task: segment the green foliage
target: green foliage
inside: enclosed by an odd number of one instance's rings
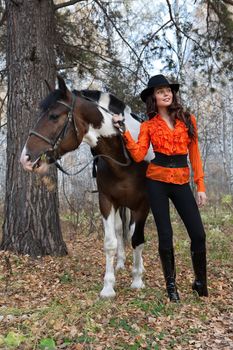
[[[232,195],[228,194],[229,195],[224,195],[222,198],[222,204],[226,204],[231,205],[233,201],[232,199]]]
[[[20,344],[26,340],[26,337],[23,335],[19,333],[16,333],[12,331],[11,331],[5,336],[7,337],[1,337],[0,340],[0,346],[1,344],[1,343],[7,346],[7,348],[15,348],[19,346]]]
[[[87,332],[84,332],[84,334],[78,337],[77,336],[76,342],[79,343],[93,343],[95,340],[95,338],[91,336],[88,335]]]
[[[43,338],[45,339],[41,339],[39,345],[39,349],[42,350],[56,350],[56,346],[55,341],[51,338]]]
[[[211,257],[211,259],[219,259],[228,261],[231,258],[232,254],[232,247],[228,245],[230,244],[226,238],[224,233],[222,233],[219,227],[217,227],[208,231],[209,249],[209,254]]]
[[[63,275],[59,277],[60,282],[65,284],[68,283],[72,282],[72,277],[68,272],[64,272],[64,273]]]
[[[125,319],[119,319],[113,318],[109,321],[109,325],[115,328],[120,328],[125,330],[126,332],[135,334],[136,333],[135,328],[134,330],[130,324],[130,321],[128,321]]]

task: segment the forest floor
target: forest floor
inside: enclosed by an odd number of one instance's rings
[[[232,261],[233,243],[233,214],[223,210],[220,214],[208,207],[202,214],[207,233],[208,253],[209,298],[199,298],[190,290],[193,276],[189,251],[189,241],[180,220],[173,214],[174,241],[177,266],[177,282],[182,302],[178,304],[169,303],[166,297],[163,278],[157,252],[157,239],[152,218],[149,218],[146,227],[146,242],[144,251],[145,281],[146,287],[139,291],[130,289],[132,260],[131,247],[127,247],[126,269],[116,272],[116,298],[109,300],[103,300],[99,296],[102,287],[105,265],[101,221],[96,227],[96,232],[88,235],[85,231],[78,230],[74,236],[74,228],[69,221],[63,221],[63,232],[70,254],[64,257],[45,257],[34,260],[27,256],[20,256],[7,252],[0,252],[0,349],[44,350],[63,349],[75,350],[90,349],[98,350],[175,349],[233,349],[233,265]]]

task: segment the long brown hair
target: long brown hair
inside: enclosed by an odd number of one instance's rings
[[[172,103],[168,108],[169,115],[174,126],[175,124],[175,119],[181,120],[181,121],[185,123],[185,124],[188,129],[188,134],[191,139],[195,139],[197,135],[196,135],[195,131],[194,126],[191,120],[191,114],[188,110],[184,110],[182,105],[179,103],[178,98],[175,91],[172,91],[173,95],[173,98]],[[151,119],[158,114],[158,109],[156,101],[156,99],[153,94],[151,94],[147,97],[146,102],[146,112],[149,118],[150,119]]]

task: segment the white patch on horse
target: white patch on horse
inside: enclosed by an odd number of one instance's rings
[[[135,141],[139,138],[138,137],[140,130],[141,123],[131,116],[133,115],[129,114],[131,113],[131,108],[128,106],[127,105],[124,111],[124,114],[126,127],[130,132]],[[149,149],[146,156],[145,156],[144,160],[149,161],[153,159],[154,158],[154,154],[153,149],[151,144],[149,148]]]
[[[105,137],[109,137],[117,134],[117,131],[112,122],[112,114],[109,113],[105,111],[100,107],[98,107],[98,109],[102,115],[103,116],[103,120],[100,128],[94,128],[90,125],[88,131],[86,135],[84,135],[83,141],[88,143],[91,147],[95,147],[97,145],[98,139],[101,136]],[[98,102],[99,105],[105,107],[103,108],[109,109],[110,96],[106,93],[101,93],[100,98]]]
[[[127,128],[130,132],[133,138],[137,139],[140,129],[140,122],[133,118],[131,114],[131,108],[128,106],[126,106],[123,113],[124,113],[125,123],[125,124]]]
[[[117,248],[117,240],[115,232],[115,211],[113,207],[112,208],[109,215],[107,219],[103,218],[104,230],[105,234],[104,241],[104,246],[106,257],[106,270],[104,280],[104,286],[100,294],[101,297],[109,298],[110,297],[114,297],[116,293],[115,294],[114,287],[115,282],[114,263],[114,259],[116,254]]]
[[[125,268],[125,253],[123,235],[123,228],[122,221],[120,216],[119,209],[116,213],[115,218],[115,229],[117,240],[117,259],[116,270],[123,269]]]
[[[135,228],[136,225],[134,221],[130,226],[129,229],[127,238],[129,242],[130,241],[131,243],[131,239],[133,235]]]
[[[28,162],[29,158],[28,160],[29,157],[27,155],[27,150],[26,145],[25,145],[22,151],[20,159],[21,164],[23,165],[24,169],[26,169],[25,167]]]
[[[131,288],[140,289],[140,288],[144,288],[145,286],[142,280],[143,273],[145,270],[143,264],[142,253],[144,245],[144,243],[142,243],[133,250],[133,266],[132,270],[133,280],[131,286]]]
[[[48,172],[49,168],[49,164],[45,163],[47,162],[41,162],[40,160],[40,166],[38,167],[33,168],[33,163],[29,158],[28,151],[26,145],[25,145],[22,151],[20,158],[20,162],[25,170],[31,172],[32,172],[43,175],[44,174]]]

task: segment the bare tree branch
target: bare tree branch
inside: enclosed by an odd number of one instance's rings
[[[228,4],[233,6],[233,1],[231,0],[223,0],[224,3]]]
[[[0,129],[8,124],[7,123],[6,121],[4,124],[1,124],[2,122],[2,118],[3,120],[2,116],[4,105],[6,100],[8,96],[8,94],[7,92],[3,99],[0,99],[1,107],[0,105]]]
[[[168,24],[171,22],[171,19],[169,20],[160,27],[157,31],[153,33],[149,39],[147,41],[140,53],[138,62],[136,72],[134,73],[135,75],[135,86],[134,93],[136,93],[136,79],[138,79],[138,74],[140,66],[141,59],[142,55],[146,48],[153,39],[158,33],[161,30]]]
[[[224,11],[221,11],[214,1],[209,0],[207,1],[208,17],[210,17],[210,9],[212,9],[215,14],[218,18],[218,29],[220,32],[220,27],[223,26],[227,29],[227,33],[229,31],[228,28],[229,20],[232,26],[232,22],[233,23],[231,18],[229,17],[227,20],[227,16]],[[218,35],[216,35],[215,43],[215,47],[216,49],[216,45],[219,44]],[[229,15],[231,15],[231,13],[232,12],[228,11]],[[223,35],[222,39],[223,41],[225,40]],[[219,68],[216,62],[215,63],[218,68]],[[224,2],[226,1],[224,0],[223,0]],[[233,45],[229,46],[231,47]],[[233,4],[233,1],[231,1],[232,2]],[[208,31],[209,34],[209,29]],[[231,43],[232,45],[232,42],[230,42]],[[212,50],[211,53],[212,55]],[[223,6],[225,6],[224,4]],[[208,29],[210,28],[206,28]],[[219,35],[219,32],[218,33]],[[230,36],[230,33],[229,34]]]
[[[169,20],[160,27],[157,31],[153,33],[149,39],[148,39],[141,52],[139,56],[140,57],[141,57],[144,51],[148,45],[153,39],[156,35],[161,30],[165,27],[171,22],[171,19]]]
[[[7,92],[4,97],[5,98],[0,98],[1,105],[0,108],[0,113],[2,111],[3,107],[4,104],[8,96],[8,92]]]
[[[170,18],[177,30],[180,32],[186,37],[191,40],[196,44],[198,48],[200,48],[202,52],[204,52],[203,48],[200,45],[196,40],[191,37],[180,28],[177,24],[173,17],[171,5],[169,0],[166,0],[168,6]]]
[[[220,68],[218,64],[217,65],[215,58],[214,60],[214,56],[210,41],[209,39],[210,35],[209,36],[210,32],[210,9],[211,5],[210,1],[207,1],[207,14],[206,21],[207,29],[208,45],[209,51],[214,62],[218,68],[219,70]],[[218,43],[217,37],[216,35],[216,40],[215,45],[216,47],[217,41]]]
[[[4,75],[6,75],[8,68],[7,67],[5,68],[1,70],[0,71],[0,75],[2,80],[4,77]]]
[[[5,123],[1,125],[0,124],[0,129],[7,125],[7,122]]]
[[[56,10],[66,7],[70,6],[83,1],[88,1],[86,0],[71,0],[60,4],[54,5],[54,9]]]
[[[221,18],[223,23],[225,18],[223,17],[226,16],[222,14],[218,7],[219,6],[216,6],[215,2],[208,0],[207,2],[208,6],[212,8],[213,10],[217,15],[220,20],[221,20]],[[233,6],[233,1],[228,2],[230,1],[229,0],[225,1],[227,0],[223,0],[225,4],[227,4],[225,3],[232,4]]]
[[[148,75],[148,73],[144,66],[143,65],[140,59],[140,58],[137,53],[134,49],[129,43],[123,36],[116,26],[114,22],[113,22],[111,18],[108,14],[105,8],[101,3],[100,1],[96,0],[93,1],[102,9],[102,10],[108,19],[111,23],[118,34],[125,44],[127,45],[137,58],[145,73]]]
[[[65,46],[69,46],[75,49],[79,50],[92,54],[93,56],[97,56],[99,58],[103,61],[107,63],[112,66],[117,67],[124,69],[129,72],[133,75],[135,75],[135,79],[141,81],[144,85],[145,83],[137,74],[134,69],[133,71],[129,66],[122,64],[119,62],[106,56],[94,51],[84,47],[85,46],[66,44],[68,43],[64,43]],[[62,69],[71,68],[69,69],[76,67],[76,64],[77,62],[72,63],[68,64],[68,66],[65,64],[64,66],[63,64],[58,66],[58,69]]]
[[[5,10],[2,15],[2,18],[0,20],[0,26],[2,26],[6,20],[7,16],[6,15],[6,10]]]

